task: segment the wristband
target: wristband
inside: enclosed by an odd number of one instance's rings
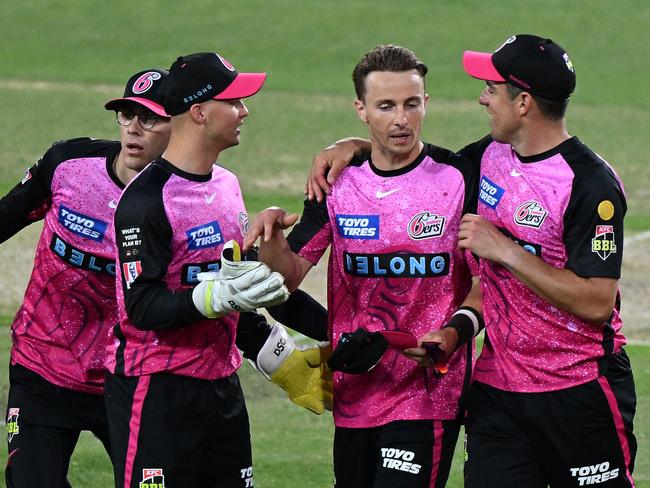
[[[451,319],[443,328],[452,327],[458,332],[459,338],[458,346],[464,344],[472,340],[484,327],[484,322],[482,317],[474,308],[466,306],[462,306],[453,314]]]

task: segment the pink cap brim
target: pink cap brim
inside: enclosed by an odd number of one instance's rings
[[[378,332],[383,335],[390,347],[396,348],[401,350],[409,348],[413,348],[418,347],[418,342],[416,338],[411,334],[407,332],[401,331],[387,330],[383,330]]]
[[[159,116],[170,117],[165,111],[162,106],[150,100],[144,98],[136,97],[128,97],[124,98],[113,99],[105,104],[105,108],[108,110],[114,110],[118,109],[122,106],[122,102],[133,102],[143,106]]]
[[[462,57],[463,69],[471,76],[482,80],[498,82],[502,82],[506,81],[499,73],[494,66],[492,62],[492,53],[486,53],[471,51],[465,51]]]
[[[260,90],[266,79],[266,73],[239,73],[235,79],[225,90],[214,97],[214,99],[221,100],[246,98],[255,95]]]

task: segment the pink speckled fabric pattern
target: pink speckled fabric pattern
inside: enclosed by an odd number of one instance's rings
[[[589,323],[558,309],[538,296],[502,266],[481,259],[481,279],[486,330],[489,338],[476,364],[474,379],[503,390],[521,392],[539,392],[567,388],[598,378],[598,365],[596,359],[603,355],[603,327]],[[498,187],[505,190],[494,208],[479,199],[478,213],[517,239],[541,246],[541,259],[558,269],[564,267],[568,259],[563,240],[565,211],[572,193],[573,171],[561,154],[557,153],[541,161],[522,163],[510,146],[493,142],[486,150],[481,163],[481,174],[484,191],[486,178],[492,188]],[[521,207],[528,202],[534,202],[538,217],[546,213],[540,226],[521,225]],[[622,323],[616,309],[612,321],[616,351],[626,340],[620,331]]]
[[[163,201],[167,218],[173,231],[172,246],[172,260],[169,265],[164,280],[168,289],[175,290],[189,289],[190,285],[182,283],[183,266],[188,263],[219,262],[224,243],[233,238],[242,245],[244,226],[247,221],[247,215],[237,178],[233,173],[215,165],[210,181],[199,182],[172,175],[163,188]],[[220,319],[197,322],[185,327],[165,330],[138,330],[129,319],[125,310],[122,280],[117,278],[117,287],[120,327],[126,346],[124,350],[124,375],[136,376],[163,372],[210,380],[227,377],[234,373],[241,364],[241,356],[235,345],[235,337],[238,314],[230,314]],[[189,249],[187,231],[212,221],[218,221],[222,235],[222,241],[219,245],[197,249]],[[107,367],[111,372],[115,372],[115,356],[120,343],[116,337],[109,346]]]
[[[97,394],[103,392],[104,358],[109,329],[117,320],[115,292],[114,264],[99,265],[101,259],[114,263],[115,246],[110,224],[121,190],[107,174],[105,157],[71,159],[60,164],[55,171],[52,183],[52,204],[45,217],[44,228],[39,240],[32,274],[26,291],[23,305],[19,310],[12,325],[13,348],[11,354],[11,363],[18,363],[37,373],[53,384],[78,391]],[[67,255],[71,261],[83,263],[92,269],[85,269],[65,262],[57,252]],[[78,254],[69,255],[72,246]]]
[[[330,224],[312,238],[299,254],[315,263],[331,242],[331,251],[328,272],[328,309],[332,343],[335,347],[342,334],[363,327],[370,331],[385,330],[401,330],[410,332],[418,338],[428,332],[442,327],[465,298],[470,286],[470,275],[462,253],[457,249],[457,234],[465,193],[465,185],[462,173],[452,166],[437,162],[427,155],[420,164],[408,172],[388,177],[375,174],[367,161],[361,165],[346,168],[335,184],[327,202]],[[449,374],[439,377],[393,350],[387,351],[377,366],[364,375],[334,374],[334,418],[336,426],[362,428],[382,425],[395,420],[434,419],[451,419],[456,417],[466,366],[466,347],[462,347],[451,358]],[[450,253],[449,273],[443,276],[421,277],[373,277],[355,276],[345,272],[346,253],[382,255]],[[377,239],[356,239],[343,236],[336,219],[342,215],[378,216]],[[413,238],[408,229],[415,235],[412,219],[425,211],[445,219],[442,232],[436,236]]]

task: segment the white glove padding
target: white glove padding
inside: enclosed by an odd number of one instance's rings
[[[241,261],[241,252],[239,244],[234,240],[230,240],[224,245],[221,255],[221,268],[219,273],[213,272],[199,273],[198,278],[200,282],[193,291],[192,296],[194,304],[201,313],[209,318],[216,318],[231,312],[244,312],[253,311],[257,308],[276,305],[287,300],[289,296],[287,288],[283,285],[284,277],[276,272],[271,272],[270,268],[264,263],[259,261]]]
[[[272,382],[282,387],[293,402],[317,414],[321,414],[326,410],[332,410],[333,394],[332,373],[327,367],[326,362],[331,352],[329,343],[302,348],[298,348],[292,338],[281,325],[275,324],[267,340],[259,352],[256,363],[257,368]]]
[[[208,318],[217,318],[232,312],[242,312],[253,311],[258,308],[276,305],[287,300],[289,296],[287,288],[283,285],[284,279],[281,274],[272,271],[265,279],[251,281],[248,274],[235,280],[224,280],[220,273],[201,273],[198,278],[203,280],[193,289],[192,296],[194,304],[199,311]],[[207,274],[209,279],[205,279]]]

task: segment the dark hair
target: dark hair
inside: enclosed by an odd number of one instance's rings
[[[562,102],[554,101],[531,94],[543,116],[548,119],[556,121],[564,118],[568,105],[569,101],[568,99]],[[523,90],[510,83],[506,83],[506,88],[511,100],[514,100]]]
[[[417,58],[413,51],[403,47],[392,45],[379,45],[365,54],[355,67],[352,76],[358,100],[363,100],[365,95],[365,79],[370,72],[377,71],[401,72],[415,69],[420,74],[424,81],[425,76],[428,71],[428,67]]]

